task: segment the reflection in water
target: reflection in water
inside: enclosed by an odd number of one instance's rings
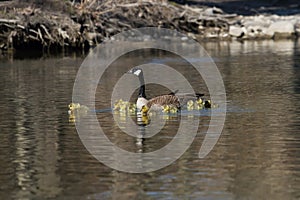
[[[71,78],[68,72],[68,62],[75,64],[74,60],[69,60],[65,62],[65,66],[58,68],[53,67],[63,61],[54,59],[49,59],[45,62],[39,62],[34,60],[6,62],[1,63],[1,96],[0,100],[1,120],[0,124],[1,134],[1,141],[7,141],[1,149],[3,155],[2,162],[11,164],[9,168],[3,167],[7,170],[0,179],[1,185],[7,185],[6,194],[18,199],[29,198],[33,195],[46,198],[56,196],[61,192],[60,179],[56,171],[60,158],[58,150],[59,144],[59,133],[62,127],[61,123],[63,118],[61,114],[63,99],[66,95],[64,89],[70,87],[67,83]],[[71,69],[76,73],[76,69]]]
[[[293,64],[295,61],[292,56],[293,52],[297,51],[299,48],[293,50],[293,42],[268,42],[246,43],[239,46],[230,46],[230,51],[224,52],[224,56],[219,54],[218,58],[220,63],[225,66],[223,71],[225,79],[228,98],[233,102],[230,103],[245,107],[255,109],[257,112],[245,114],[239,114],[239,120],[234,120],[237,118],[236,114],[229,113],[226,120],[232,123],[227,123],[223,134],[228,134],[229,143],[236,143],[237,140],[240,144],[227,149],[226,157],[226,161],[236,158],[234,173],[232,175],[235,179],[233,188],[238,198],[245,196],[251,196],[254,198],[270,198],[270,194],[277,194],[276,198],[296,198],[292,195],[300,188],[295,187],[298,181],[294,182],[294,176],[288,172],[290,169],[290,162],[294,162],[296,154],[287,153],[290,145],[294,141],[299,141],[299,137],[295,134],[298,129],[294,126],[291,126],[290,122],[295,120],[299,122],[299,110],[295,109],[299,101],[299,96],[293,92],[294,85],[290,80],[296,80],[294,76]],[[229,131],[234,127],[235,131]]]
[[[252,42],[246,41],[242,43],[208,43],[202,44],[216,61],[225,82],[228,101],[228,111],[225,126],[221,137],[212,152],[205,159],[198,159],[198,153],[210,120],[209,112],[204,111],[197,117],[191,112],[183,113],[186,120],[200,119],[198,133],[192,145],[182,157],[169,166],[158,171],[144,174],[131,174],[115,171],[97,161],[85,148],[80,141],[73,123],[69,123],[67,109],[71,101],[73,83],[82,59],[68,57],[60,58],[46,58],[38,60],[24,60],[0,61],[0,151],[0,166],[2,170],[0,174],[0,199],[44,199],[48,198],[61,199],[267,199],[298,199],[300,188],[299,170],[300,158],[299,135],[300,81],[299,65],[300,57],[299,42],[283,41],[266,41]],[[151,152],[161,148],[170,142],[178,130],[179,117],[171,115],[153,116],[146,126],[138,126],[134,136],[125,134],[127,123],[137,123],[137,116],[114,116],[113,112],[98,112],[97,117],[109,139],[121,148],[133,152]],[[147,61],[147,56],[152,55],[150,60],[177,67],[187,78],[189,73],[184,62],[176,63],[166,52],[137,53],[135,59],[142,63]],[[96,109],[111,108],[111,102],[107,100],[110,93],[100,93],[101,89],[110,86],[109,80],[100,84],[96,96]],[[129,57],[125,57],[120,63],[116,62],[108,73],[113,83],[128,69],[121,68],[125,64],[132,67],[133,63]],[[169,91],[157,89],[157,85],[149,85],[147,93],[149,97],[154,96],[159,92],[168,93]],[[191,80],[207,93],[204,82],[190,75]],[[149,131],[157,127],[162,127],[162,131],[156,134]]]

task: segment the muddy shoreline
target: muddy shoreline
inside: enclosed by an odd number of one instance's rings
[[[210,1],[209,5],[203,1],[183,2],[175,2],[158,0],[154,1],[137,1],[133,0],[125,1],[118,0],[108,1],[88,0],[83,3],[79,3],[67,1],[47,0],[36,3],[14,0],[8,1],[0,2],[0,50],[3,52],[12,52],[18,50],[28,50],[32,49],[45,51],[71,49],[74,50],[86,50],[97,45],[106,39],[122,31],[142,27],[158,27],[174,29],[178,30],[199,41],[208,40],[230,40],[297,39],[300,35],[300,7],[295,4],[291,4],[281,7],[285,14],[275,13],[274,9],[279,7],[259,7],[255,10],[249,9],[257,14],[240,14],[233,9],[230,11],[217,0]],[[228,0],[221,3],[223,3],[232,1]]]

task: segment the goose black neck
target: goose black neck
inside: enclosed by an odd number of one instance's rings
[[[146,98],[145,90],[145,86],[143,73],[142,72],[139,76],[140,86],[139,92],[139,96],[137,97],[141,97]]]

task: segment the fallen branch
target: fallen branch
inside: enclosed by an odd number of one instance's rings
[[[4,23],[15,24],[19,22],[19,20],[9,19],[0,19],[0,23]]]

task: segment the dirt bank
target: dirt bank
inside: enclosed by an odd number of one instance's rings
[[[60,50],[65,48],[77,50],[89,49],[102,41],[106,38],[122,31],[134,28],[150,26],[175,29],[185,33],[198,40],[267,39],[290,38],[297,38],[300,34],[300,15],[296,11],[298,6],[293,6],[295,13],[291,14],[281,15],[275,12],[263,12],[264,7],[259,7],[260,12],[250,15],[244,15],[238,14],[227,9],[225,5],[233,0],[221,1],[210,1],[210,5],[205,1],[187,1],[179,3],[159,0],[152,1],[122,0],[108,0],[104,1],[96,0],[86,0],[82,3],[73,2],[66,0],[43,0],[45,1],[31,0],[24,1],[16,0],[12,1],[0,1],[0,49],[3,51],[9,51],[25,49],[41,49],[46,50],[56,49]]]

